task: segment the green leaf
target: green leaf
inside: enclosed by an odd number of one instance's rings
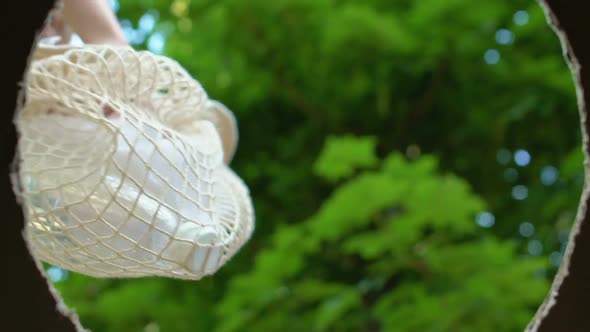
[[[327,138],[324,148],[320,156],[314,165],[314,170],[316,174],[323,177],[328,180],[333,181],[352,175],[356,169],[369,168],[375,166],[378,161],[375,153],[376,141],[374,137],[358,137],[348,136],[336,137],[332,136]]]

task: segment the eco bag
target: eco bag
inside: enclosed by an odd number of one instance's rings
[[[174,60],[145,51],[103,45],[63,46],[41,43],[34,54],[26,82],[26,100],[15,120],[20,136],[18,144],[19,160],[15,174],[17,195],[23,205],[26,222],[25,233],[34,254],[42,261],[89,276],[119,278],[158,276],[196,280],[216,272],[248,241],[254,229],[253,207],[247,186],[228,166],[235,151],[238,133],[235,118],[223,104],[209,99],[203,87]]]

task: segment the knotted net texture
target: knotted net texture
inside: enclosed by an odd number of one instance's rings
[[[235,147],[237,137],[231,113],[220,103],[210,100],[201,85],[173,60],[144,51],[136,51],[129,47],[85,46],[36,57],[31,66],[27,84],[27,101],[15,120],[20,134],[19,147],[20,159],[17,190],[27,219],[26,233],[33,253],[42,261],[90,276],[120,278],[127,277],[162,276],[196,280],[215,272],[242,247],[252,234],[254,226],[253,209],[247,187],[227,165]]]

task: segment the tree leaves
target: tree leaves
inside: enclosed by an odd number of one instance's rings
[[[154,321],[166,332],[205,331],[521,331],[548,287],[546,280],[535,278],[537,271],[550,263],[546,255],[562,246],[559,235],[573,218],[583,180],[578,118],[573,84],[558,43],[537,4],[521,1],[474,2],[465,0],[389,1],[282,0],[278,1],[189,0],[186,17],[179,18],[170,13],[171,0],[132,0],[121,2],[120,16],[135,25],[150,8],[160,11],[155,31],[167,31],[165,54],[177,59],[204,86],[211,97],[222,101],[236,113],[240,127],[240,144],[232,166],[251,188],[257,215],[257,230],[248,245],[216,275],[191,284],[177,281],[95,280],[75,275],[58,285],[68,303],[78,310],[85,325],[97,331],[139,331]],[[535,237],[545,242],[546,254],[542,260],[524,259],[528,239],[518,236],[518,226],[524,221],[535,223]],[[498,150],[524,148],[534,157],[527,168],[496,162]],[[485,209],[494,212],[496,223],[490,231],[476,227],[475,214]],[[559,168],[559,179],[552,187],[541,184],[538,176],[547,164]],[[527,185],[532,198],[517,202],[510,196],[513,185]],[[501,28],[513,31],[514,39],[510,45],[499,45],[494,36]],[[487,65],[483,55],[491,48],[499,52],[502,59],[496,65]],[[524,25],[516,24],[513,15],[525,9],[529,21]],[[509,170],[517,173],[515,182],[506,181]],[[412,162],[402,152],[413,147]]]
[[[224,316],[233,316],[221,325],[220,331],[237,331],[237,327],[247,324],[254,330],[265,328],[280,329],[280,325],[268,325],[269,321],[261,316],[263,312],[281,316],[285,321],[297,317],[299,325],[312,330],[351,330],[348,322],[360,329],[376,324],[387,330],[422,331],[470,330],[492,319],[486,310],[495,315],[506,315],[516,311],[511,320],[490,325],[477,331],[496,331],[500,328],[512,329],[526,322],[521,314],[528,311],[528,306],[542,299],[547,283],[541,278],[525,285],[508,281],[530,279],[543,265],[541,261],[519,259],[513,244],[492,239],[472,240],[477,231],[473,221],[475,213],[484,207],[482,201],[471,193],[468,185],[462,180],[453,176],[438,174],[435,157],[426,156],[410,163],[398,154],[393,153],[387,157],[378,171],[364,171],[350,178],[335,189],[316,214],[304,222],[283,227],[273,236],[272,244],[261,251],[252,271],[235,279],[221,305]],[[364,290],[355,286],[366,283],[366,278],[384,277],[392,281]],[[283,289],[290,294],[285,297],[260,296],[274,289]],[[353,139],[348,136],[344,141],[352,146],[365,143],[362,138]],[[514,292],[526,287],[527,296],[509,299]],[[238,313],[245,311],[261,319],[248,320]],[[498,289],[505,291],[505,298],[495,295]],[[257,289],[258,295],[253,299],[252,289]]]
[[[347,136],[339,137],[329,136],[326,140],[323,150],[314,165],[314,173],[331,181],[334,181],[352,175],[355,169],[370,168],[376,165],[378,161],[376,154],[376,144],[377,142],[375,137],[359,137]]]

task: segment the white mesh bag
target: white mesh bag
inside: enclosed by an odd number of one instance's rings
[[[26,103],[15,119],[20,135],[16,190],[24,209],[27,235],[33,253],[42,261],[90,276],[119,278],[161,276],[196,280],[216,272],[249,240],[254,228],[253,208],[247,187],[227,165],[232,158],[237,142],[237,129],[232,113],[218,102],[210,100],[201,86],[176,62],[166,57],[126,47],[89,45],[81,47],[60,47],[42,46],[38,48],[28,74]]]

